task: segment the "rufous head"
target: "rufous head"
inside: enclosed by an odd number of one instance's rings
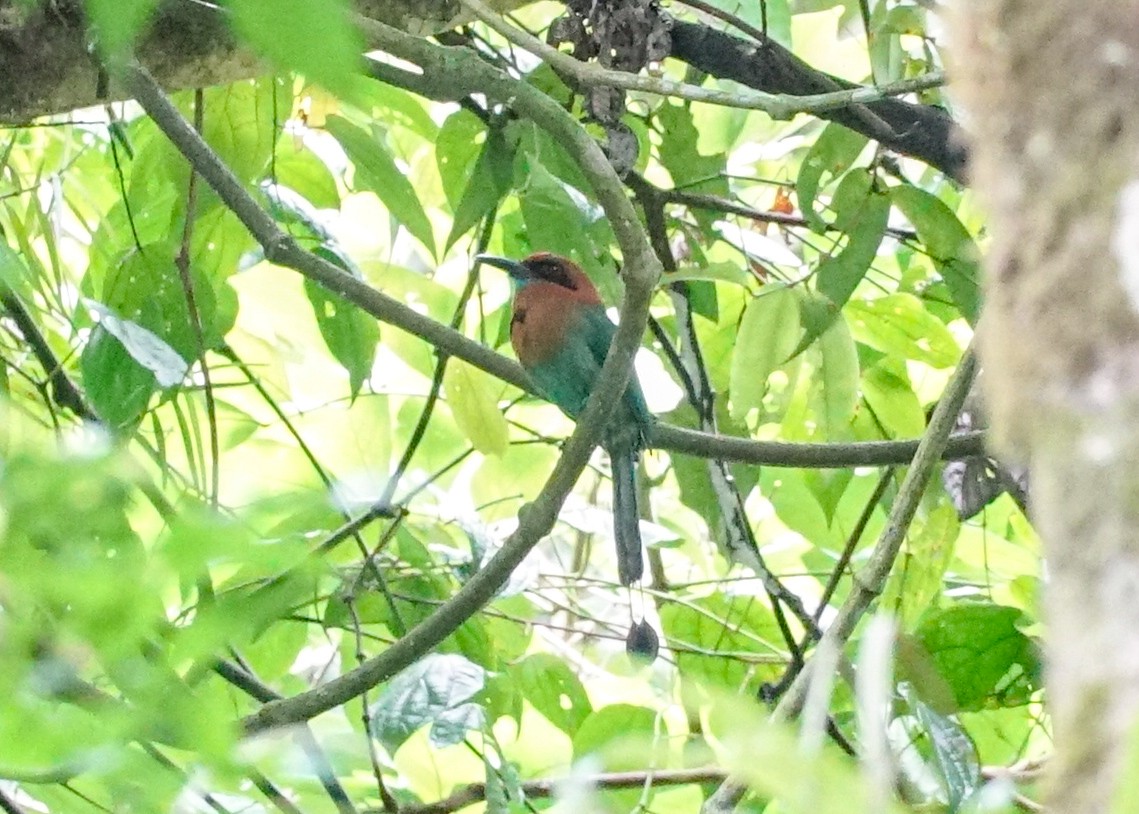
[[[477,255],[476,260],[504,270],[510,275],[514,283],[520,288],[534,282],[548,282],[572,290],[588,289],[595,290],[592,283],[577,264],[566,258],[547,252],[537,252],[520,261],[484,254]]]

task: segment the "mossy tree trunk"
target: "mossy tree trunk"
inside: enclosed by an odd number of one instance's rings
[[[1057,751],[1050,767],[1049,808],[1070,813],[1106,811],[1126,771],[1125,760],[1139,714],[1139,101],[1139,3],[1122,0],[966,0],[957,6],[954,79],[969,120],[973,144],[972,183],[991,211],[992,241],[987,260],[987,304],[980,335],[986,386],[998,444],[1032,465],[1032,514],[1044,542],[1049,702]]]

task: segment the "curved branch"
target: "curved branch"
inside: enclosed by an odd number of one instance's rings
[[[567,74],[583,85],[611,87],[735,108],[762,111],[777,119],[788,119],[799,113],[821,113],[942,85],[947,81],[940,72],[878,87],[850,86],[840,89],[808,95],[793,95],[777,92],[710,89],[668,79],[664,77],[640,74],[606,68],[598,64],[581,61],[513,26],[479,0],[460,0],[479,20],[513,44],[528,51],[559,71]]]
[[[502,380],[533,394],[536,390],[518,363],[413,309],[294,244],[234,178],[230,188],[215,156],[195,133],[171,138],[211,187],[227,189],[223,199],[266,250],[273,262],[293,269],[337,293],[377,319],[419,337],[441,351],[464,360]],[[651,429],[649,447],[704,457],[775,466],[823,468],[841,468],[909,463],[916,451],[918,441],[866,442],[847,444],[814,444],[767,442],[708,434],[660,424]],[[491,72],[497,81],[503,77],[479,60],[468,60],[464,49],[435,46],[373,23],[368,32],[385,47],[419,63],[435,53],[443,62],[459,61],[460,78],[448,82],[440,81],[440,71],[420,74],[377,62],[372,71],[384,80],[437,100],[455,100],[475,90],[475,80]],[[947,451],[947,459],[982,453],[983,434],[973,433],[956,438]],[[165,130],[178,128],[177,120],[156,108],[147,110]],[[636,222],[630,207],[624,219]],[[498,92],[509,93],[509,87]]]
[[[109,87],[101,88],[100,69],[88,50],[89,41],[81,0],[53,0],[49,3],[15,3],[2,1],[0,11],[0,123],[17,122],[128,97],[128,90],[112,78]],[[136,43],[135,56],[167,91],[235,82],[265,73],[266,64],[234,38],[229,21],[213,3],[167,0],[159,5]],[[470,19],[450,0],[353,0],[358,13],[424,36],[448,30]],[[495,0],[502,10],[524,5],[528,0]]]
[[[976,359],[971,349],[966,352],[933,412],[928,429],[920,443],[918,451],[893,503],[887,522],[866,564],[854,575],[851,592],[820,640],[820,646],[838,654],[853,633],[855,628],[872,603],[882,592],[922,496],[971,386],[976,372]],[[798,675],[776,708],[773,717],[782,720],[797,718],[802,710],[816,661],[812,659]],[[746,785],[729,777],[706,802],[701,811],[710,814],[732,811],[746,791]]]
[[[580,162],[610,220],[626,261],[626,296],[621,325],[593,396],[540,495],[519,514],[519,527],[500,551],[444,605],[385,651],[337,679],[299,695],[267,704],[242,722],[246,734],[311,719],[391,677],[445,639],[489,601],[538,540],[548,533],[597,441],[607,410],[617,403],[646,324],[648,301],[660,267],[614,172],[596,144],[564,110],[538,90],[511,78],[464,50],[433,45],[385,27],[379,28],[388,51],[423,68],[422,82],[435,88],[460,84],[513,107],[553,133]],[[477,357],[485,367],[501,370],[508,381],[517,380],[516,365],[444,326],[415,313],[298,246],[250,196],[142,69],[131,67],[122,77],[141,105],[260,242],[271,262],[289,266],[358,304],[382,319],[398,320],[419,335],[435,337],[440,347],[457,355]]]
[[[676,20],[671,31],[672,56],[718,78],[734,80],[757,90],[805,96],[855,89],[859,86],[816,70],[770,39],[757,44],[705,26]],[[884,136],[859,113],[858,106],[818,111],[819,116],[878,140],[887,148],[922,160],[958,181],[964,181],[968,153],[958,127],[948,112],[938,107],[916,104],[894,99],[865,101],[865,108],[892,129],[893,134]]]
[[[618,177],[598,146],[571,116],[540,91],[484,63],[472,51],[436,46],[376,23],[370,32],[383,38],[386,50],[421,67],[424,79],[439,86],[458,84],[456,77],[497,102],[509,104],[559,139],[590,181],[614,231],[625,260],[626,294],[621,323],[588,403],[545,486],[533,503],[520,511],[518,528],[498,553],[443,606],[388,649],[332,682],[288,699],[269,703],[242,722],[247,733],[307,720],[350,699],[390,677],[429,651],[486,604],[539,539],[550,531],[565,500],[589,458],[607,418],[625,387],[646,325],[649,300],[661,270]],[[148,114],[257,239],[271,262],[292,267],[336,293],[362,295],[387,314],[396,303],[363,285],[344,272],[304,250],[273,221],[182,116],[144,69],[132,65],[122,72],[121,80]],[[419,326],[445,337],[460,335],[424,317]]]

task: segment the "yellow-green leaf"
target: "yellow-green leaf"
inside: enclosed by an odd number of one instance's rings
[[[786,362],[796,347],[801,332],[799,301],[795,291],[781,284],[766,285],[746,306],[740,325],[731,365],[730,386],[732,419],[741,420],[751,409],[759,406],[764,394],[768,377],[778,366]]]
[[[897,293],[870,300],[853,300],[847,304],[846,310],[852,333],[858,341],[881,352],[923,362],[935,368],[953,367],[961,356],[961,350],[953,336],[944,324],[926,309],[918,298],[909,293]]]
[[[822,389],[822,418],[827,440],[838,440],[847,437],[858,395],[859,381],[859,362],[855,344],[845,319],[841,315],[822,335],[819,340],[820,359],[818,376]]]
[[[491,378],[465,361],[452,359],[448,362],[443,381],[443,391],[457,424],[476,449],[485,454],[500,456],[505,453],[508,442],[508,432],[505,417],[499,409],[497,396],[499,389]]]

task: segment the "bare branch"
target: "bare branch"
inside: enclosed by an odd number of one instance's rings
[[[947,78],[940,72],[878,87],[857,87],[806,96],[796,96],[755,91],[709,89],[664,78],[608,69],[596,64],[579,61],[510,24],[479,0],[461,0],[462,4],[484,23],[513,44],[530,52],[558,70],[568,74],[583,85],[613,87],[729,107],[762,111],[776,119],[788,119],[799,113],[818,113],[867,103],[898,95],[943,85]],[[890,127],[879,120],[879,124],[888,131]]]

